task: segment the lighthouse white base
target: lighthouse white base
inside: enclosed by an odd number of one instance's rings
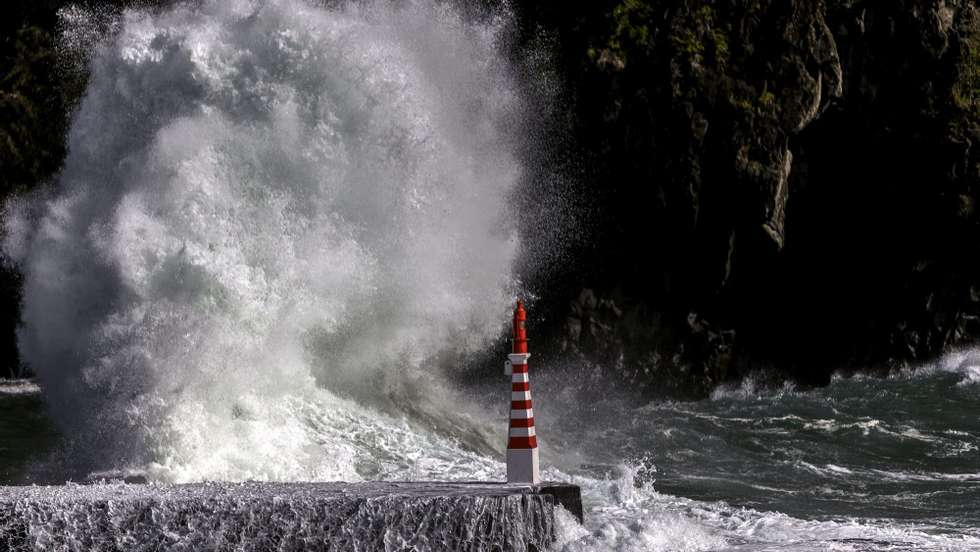
[[[508,449],[506,458],[507,462],[507,483],[512,484],[539,484],[541,481],[539,470],[539,459],[538,448],[530,449]]]

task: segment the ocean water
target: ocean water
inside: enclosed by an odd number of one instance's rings
[[[500,343],[514,296],[524,289],[512,270],[521,250],[510,197],[527,184],[517,146],[528,125],[517,75],[502,56],[508,14],[471,21],[446,4],[428,1],[347,3],[325,7],[297,0],[213,0],[110,18],[75,8],[64,11],[67,44],[92,71],[87,92],[73,118],[66,168],[50,188],[7,204],[4,252],[25,274],[21,352],[37,373],[36,381],[0,383],[0,475],[5,483],[76,481],[107,486],[125,478],[161,483],[236,481],[503,480],[508,383],[460,382],[457,363]],[[824,389],[763,388],[750,379],[700,402],[644,401],[589,371],[530,363],[545,477],[583,486],[586,526],[561,518],[557,550],[977,550],[980,541],[980,366],[967,351],[888,379],[840,378]],[[502,358],[485,369],[500,374]]]
[[[709,400],[686,402],[631,400],[616,388],[584,390],[558,369],[543,371],[533,382],[545,478],[581,485],[587,522],[582,527],[569,515],[560,516],[556,550],[726,550],[771,551],[980,550],[980,368],[964,354],[950,354],[944,361],[884,379],[865,377],[837,378],[826,388],[801,391],[789,386],[776,389],[756,388],[751,379],[739,387],[718,389]],[[366,430],[346,439],[357,468],[345,480],[501,480],[504,476],[501,451],[488,450],[470,432],[496,433],[503,444],[507,413],[499,407],[490,419],[476,420],[472,409],[506,401],[506,382],[498,386],[471,386],[459,392],[463,400],[457,418],[437,428],[427,419],[390,417],[349,403],[340,408],[362,417]],[[324,443],[318,453],[328,457],[336,452],[333,432],[325,428],[334,407],[325,395],[306,405],[283,405]],[[42,411],[39,389],[28,384],[8,382],[0,385],[0,421]],[[22,475],[56,446],[57,439],[38,444],[24,427],[19,438],[6,431],[4,442],[14,442],[14,451],[0,450],[7,467],[18,466]],[[3,406],[33,396],[34,404],[15,412]],[[93,474],[93,478],[119,479],[140,470]],[[281,475],[270,479],[307,480],[306,476]],[[269,475],[256,472],[247,479],[269,479]],[[18,446],[31,441],[32,450]]]

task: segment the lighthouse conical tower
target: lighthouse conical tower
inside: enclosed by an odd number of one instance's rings
[[[509,431],[506,461],[507,462],[507,483],[536,484],[540,482],[538,449],[534,424],[527,360],[530,355],[527,351],[527,342],[525,325],[526,315],[522,302],[518,299],[513,318],[513,347],[505,366],[505,373],[511,376],[511,401]]]

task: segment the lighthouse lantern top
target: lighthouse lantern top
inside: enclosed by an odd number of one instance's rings
[[[525,325],[526,321],[526,313],[524,309],[522,301],[518,299],[516,305],[513,316],[513,353],[527,353],[527,342]]]

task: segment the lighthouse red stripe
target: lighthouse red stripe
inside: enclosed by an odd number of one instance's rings
[[[534,427],[534,422],[533,418],[515,418],[510,420],[510,428],[521,427]]]
[[[526,410],[532,408],[532,400],[525,400],[523,401],[512,401],[511,406],[511,410]]]
[[[528,365],[526,364],[513,364],[512,367],[512,371],[515,373],[527,373],[528,371]]]
[[[536,436],[530,436],[528,437],[509,437],[508,449],[526,449],[537,448]]]
[[[529,391],[529,382],[516,382],[512,384],[512,392],[518,392]]]

